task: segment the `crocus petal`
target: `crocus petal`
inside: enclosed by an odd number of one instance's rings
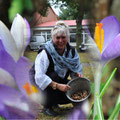
[[[8,29],[1,20],[0,23],[0,39],[1,39],[6,51],[12,56],[15,61],[17,61],[19,59],[18,50],[16,46],[16,44],[11,34]]]
[[[15,82],[13,77],[6,71],[5,70],[0,68],[0,84],[2,84],[10,86],[15,88],[17,86]]]
[[[28,119],[34,119],[35,117],[35,116],[28,112],[23,111],[17,108],[7,105],[5,105],[6,112],[7,110],[8,112],[8,116],[5,116],[6,119],[25,119],[23,120]],[[20,104],[20,103],[19,102],[19,104]]]
[[[92,37],[88,35],[89,43],[90,44],[92,45],[88,47],[88,51],[92,59],[96,61],[97,59],[97,61],[100,60],[101,56],[101,54],[95,42],[92,38]]]
[[[9,113],[5,112],[5,107],[2,101],[0,99],[0,116],[8,116],[8,114]]]
[[[26,41],[24,41],[26,46],[27,47],[30,41],[31,34],[30,27],[30,26],[27,20],[24,18],[24,22],[25,20],[27,30]]]
[[[115,16],[109,16],[105,18],[100,22],[103,23],[104,35],[104,39],[103,52],[106,48],[112,41],[120,32],[120,26],[119,22]]]
[[[0,84],[4,84],[8,85],[12,87],[16,87],[16,84],[14,80],[14,72],[16,63],[15,62],[13,59],[5,50],[1,40],[0,41]]]
[[[21,57],[17,63],[15,74],[16,82],[18,86],[18,87],[24,95],[28,96],[26,93],[25,89],[22,87],[28,82],[30,85],[29,78],[29,72],[31,64],[28,60],[27,58],[23,57]]]
[[[120,34],[118,34],[118,35],[109,45],[104,51],[102,54],[102,58],[101,56],[102,62],[103,60],[106,61],[111,60],[119,56],[120,56]]]
[[[13,78],[14,76],[15,67],[16,63],[10,55],[6,52],[1,40],[0,41],[0,68],[4,69],[5,70],[12,75]]]
[[[68,120],[85,120],[86,118],[86,117],[83,111],[81,110],[83,109],[78,109],[74,110],[74,111],[68,118]]]
[[[22,94],[18,91],[10,87],[4,85],[0,85],[0,95],[1,97],[0,102],[1,100],[0,105],[3,107],[0,107],[1,108],[0,111],[0,115],[3,115],[3,113],[7,113],[9,114],[4,114],[3,118],[4,116],[7,119],[21,119],[19,118],[26,119],[31,119],[29,118],[33,119],[35,117],[33,113],[32,113],[28,103],[28,100],[24,98]],[[2,111],[5,110],[4,112]],[[3,108],[4,106],[4,110]]]
[[[27,30],[25,21],[24,20],[19,14],[17,14],[13,21],[13,23],[11,29],[11,33],[16,43],[17,47],[19,51],[19,55],[22,56],[23,56],[25,48],[26,43],[25,45],[26,42],[23,41],[26,41]]]
[[[3,103],[9,101],[13,101],[13,104],[15,101],[15,103],[19,102],[19,101],[22,97],[23,95],[18,91],[13,88],[10,87],[5,85],[0,84],[0,97],[2,98],[0,98]]]

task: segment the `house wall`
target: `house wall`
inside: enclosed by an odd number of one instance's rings
[[[34,15],[33,20],[31,24],[31,27],[34,27],[41,24],[42,23],[48,22],[51,21],[55,21],[59,20],[58,16],[57,16],[51,7],[48,8],[47,16],[45,17],[41,16],[37,11]]]
[[[42,18],[41,23],[42,23],[50,21],[56,21],[60,19],[58,17],[52,9],[53,8],[48,8],[48,10],[47,17],[42,17],[41,20]],[[39,22],[39,24],[40,24],[40,23]]]
[[[52,27],[46,28],[48,27],[44,28],[38,27],[39,28],[35,28],[31,29],[32,36],[43,36],[46,42],[52,39],[51,36],[51,31]],[[76,26],[73,27],[69,26],[70,32],[70,43],[72,46],[76,46]],[[86,33],[83,31],[82,31],[81,35],[82,33],[83,38],[85,38]],[[87,30],[86,26],[83,26],[84,31],[86,28]],[[83,40],[84,44],[86,41],[87,40]]]

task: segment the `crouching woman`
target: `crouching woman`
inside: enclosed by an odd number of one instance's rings
[[[69,42],[68,42],[70,38],[69,32],[69,28],[67,24],[66,23],[62,21],[58,21],[54,27],[51,32],[52,38],[52,40],[47,42],[43,49],[37,56],[35,62],[35,82],[40,89],[42,90],[45,95],[45,102],[43,111],[46,115],[55,116],[57,115],[55,111],[53,111],[52,107],[55,106],[57,106],[59,104],[65,104],[70,103],[65,94],[66,91],[70,89],[71,89],[70,86],[67,85],[69,74],[71,77],[78,76],[82,76],[82,65],[81,65],[79,56],[76,49],[74,47],[70,46]]]

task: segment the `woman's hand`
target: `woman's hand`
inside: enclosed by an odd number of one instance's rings
[[[58,82],[57,87],[57,89],[63,92],[65,92],[70,89],[72,88],[68,85],[64,84],[59,84]]]
[[[83,74],[79,73],[74,74],[77,76],[75,77],[83,77]]]

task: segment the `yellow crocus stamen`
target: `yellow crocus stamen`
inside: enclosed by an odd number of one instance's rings
[[[96,23],[95,32],[95,41],[99,49],[100,43],[100,34],[99,23]]]
[[[32,92],[32,91],[28,82],[22,87],[26,90],[26,91],[29,96]]]
[[[102,26],[103,28],[103,23],[99,23],[99,30],[101,33]]]
[[[32,91],[34,93],[39,93],[39,90],[33,85],[31,85]]]
[[[100,49],[100,53],[102,53],[103,46],[104,40],[104,31],[105,30],[101,29],[101,42]]]
[[[27,82],[23,87],[26,91],[29,97],[32,93],[39,93],[39,90],[33,85],[29,86],[31,85]]]
[[[102,51],[104,40],[104,30],[102,29],[103,25],[103,23],[96,23],[95,32],[95,41],[100,51],[101,54],[102,52]]]

